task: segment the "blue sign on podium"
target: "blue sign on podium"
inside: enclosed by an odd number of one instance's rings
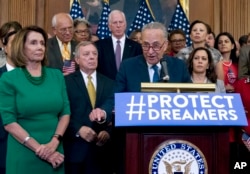
[[[245,111],[239,94],[205,93],[115,93],[115,126],[119,127],[120,126],[247,126],[247,121]]]

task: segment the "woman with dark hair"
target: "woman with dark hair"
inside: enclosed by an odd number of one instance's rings
[[[210,52],[207,48],[201,47],[197,47],[199,48],[194,49],[190,55],[190,56],[187,62],[188,64],[188,69],[191,76],[191,79],[193,83],[216,83],[216,87],[215,92],[225,92],[224,82],[218,79],[217,80],[217,76],[215,70],[212,56]]]
[[[90,41],[94,42],[98,40],[99,40],[97,36],[93,35],[91,32],[91,27],[90,23],[86,20],[81,18],[78,18],[74,20],[73,24],[74,28],[74,32],[73,39],[78,42],[85,41]]]
[[[3,24],[0,29],[0,36],[1,42],[3,46],[2,50],[0,52],[0,67],[2,67],[6,64],[6,60],[8,64],[12,66],[9,60],[6,56],[6,54],[10,54],[6,52],[6,45],[11,42],[13,35],[22,28],[21,24],[19,22],[15,21],[10,21]]]
[[[181,59],[186,61],[188,58],[193,49],[200,47],[202,47],[207,48],[210,52],[212,56],[214,64],[215,66],[219,60],[223,58],[222,57],[220,53],[217,49],[207,46],[206,41],[207,35],[208,37],[209,32],[211,32],[211,28],[205,22],[198,20],[196,20],[192,22],[190,26],[190,37],[192,41],[192,45],[188,47],[181,49],[176,56],[177,57]]]
[[[225,87],[227,92],[235,92],[235,88],[237,83],[238,75],[238,60],[239,60],[236,55],[237,50],[234,38],[233,37],[230,33],[226,32],[222,32],[216,37],[215,42],[215,48],[219,50],[221,53],[223,57],[223,59],[219,62],[218,63],[216,67],[216,72],[218,76],[218,79],[220,79],[224,81]]]
[[[12,174],[16,173],[21,174],[32,173],[41,174],[45,173],[47,174],[64,173],[64,168],[62,164],[64,161],[63,149],[61,139],[68,125],[69,121],[70,108],[67,96],[63,74],[58,70],[45,67],[47,60],[46,54],[47,38],[47,34],[42,28],[35,26],[29,26],[20,30],[15,36],[12,42],[11,51],[11,59],[16,68],[8,73],[4,73],[0,79],[0,111],[5,130],[9,133],[8,137],[7,148],[6,174]]]

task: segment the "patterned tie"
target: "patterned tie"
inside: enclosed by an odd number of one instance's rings
[[[154,71],[153,78],[153,82],[159,82],[160,79],[158,70],[158,66],[156,65],[154,65],[151,67]]]
[[[92,107],[93,109],[95,107],[96,97],[96,93],[95,88],[93,84],[91,79],[93,78],[90,76],[88,76],[87,90],[88,92]]]
[[[67,43],[63,43],[63,47],[62,54],[63,60],[70,60],[70,50],[69,52],[68,48],[67,44],[68,45]]]
[[[118,71],[120,66],[121,60],[121,49],[120,40],[117,40],[116,51],[115,50],[116,61],[116,65]]]

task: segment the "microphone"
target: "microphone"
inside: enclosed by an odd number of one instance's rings
[[[162,80],[165,82],[168,82],[170,78],[168,72],[167,62],[166,59],[161,59],[161,61],[160,61],[162,66],[163,74]]]

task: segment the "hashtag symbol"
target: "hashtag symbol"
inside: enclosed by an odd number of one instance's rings
[[[132,119],[134,116],[135,114],[138,118],[138,120],[141,120],[142,116],[142,114],[145,114],[145,111],[141,110],[143,109],[143,105],[144,106],[147,104],[143,103],[143,97],[141,94],[139,103],[135,103],[134,99],[134,97],[135,99],[134,94],[131,98],[130,104],[127,104],[128,108],[129,106],[129,111],[125,111],[127,112],[125,113],[129,115],[129,120],[133,120]]]

